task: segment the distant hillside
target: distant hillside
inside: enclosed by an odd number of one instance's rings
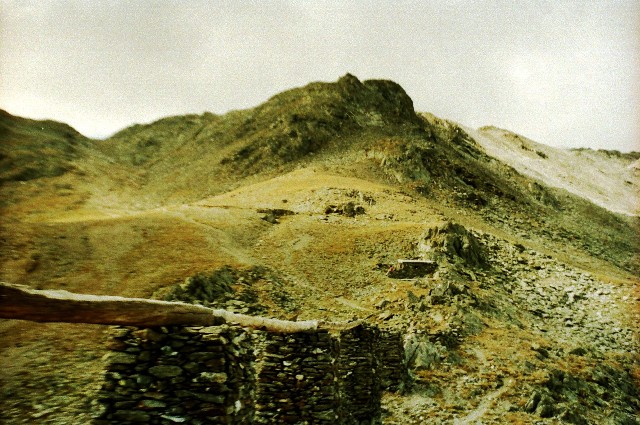
[[[48,120],[44,121],[39,121],[16,117],[0,109],[0,183],[8,181],[26,181],[44,177],[52,177],[61,175],[72,168],[73,161],[81,157],[79,147],[89,145],[89,140],[74,129],[66,124]]]
[[[223,149],[219,159],[224,163],[232,162],[245,166],[243,173],[258,171],[266,165],[277,166],[322,149],[329,141],[337,136],[345,136],[367,127],[381,127],[412,124],[419,124],[411,100],[400,86],[390,81],[376,80],[362,82],[348,74],[335,83],[314,83],[278,94],[254,109],[234,112],[221,116],[210,114],[169,117],[147,125],[135,125],[116,134],[100,146],[106,151],[111,152],[120,160],[137,165],[156,162],[163,158],[163,153],[181,148],[185,145],[195,149],[201,145],[210,150]]]
[[[177,198],[177,194],[190,198],[216,193],[243,178],[257,174],[289,169],[297,162],[328,150],[338,151],[352,148],[353,141],[369,131],[383,135],[421,130],[422,126],[413,109],[412,101],[400,86],[390,81],[374,80],[361,82],[353,76],[347,75],[335,83],[314,83],[278,94],[254,109],[232,112],[222,116],[210,114],[169,117],[147,125],[136,125],[120,132],[97,146],[120,163],[133,165],[140,169],[148,170],[149,184],[164,197]]]

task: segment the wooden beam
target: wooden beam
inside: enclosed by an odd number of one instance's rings
[[[321,326],[320,322],[315,320],[295,322],[233,313],[225,310],[216,310],[199,305],[177,302],[172,302],[138,298],[129,298],[114,296],[101,296],[72,293],[64,290],[36,290],[26,286],[0,282],[0,318],[26,320],[40,322],[60,322],[149,327],[175,325],[217,325],[227,322],[236,323],[242,326],[274,332],[291,333],[315,330]],[[342,324],[328,324],[328,327],[339,326]]]
[[[0,318],[28,320],[39,322],[59,322],[143,326],[157,326],[186,324],[199,325],[211,325],[225,321],[214,316],[211,309],[197,305],[136,298],[127,298],[115,296],[101,296],[72,293],[64,290],[37,290],[24,286],[1,282],[0,287]]]

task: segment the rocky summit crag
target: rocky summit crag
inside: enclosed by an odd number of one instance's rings
[[[635,424],[640,413],[639,301],[640,250],[638,153],[556,149],[496,127],[471,128],[424,113],[416,113],[409,95],[396,83],[383,80],[361,81],[349,74],[333,83],[315,83],[280,93],[256,108],[226,113],[178,116],[124,129],[106,140],[89,140],[65,124],[0,115],[0,280],[39,288],[186,301],[238,312],[292,320],[322,319],[332,321],[360,320],[402,333],[411,380],[402,394],[382,393],[382,421],[388,424],[426,423]],[[106,354],[112,344],[107,326],[43,324],[4,320],[0,322],[1,375],[0,420],[5,423],[87,423],[100,414],[95,397],[104,377]],[[148,410],[131,405],[131,417],[146,417]]]

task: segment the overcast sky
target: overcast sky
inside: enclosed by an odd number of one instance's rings
[[[314,1],[308,0],[272,1],[183,1],[0,0],[0,107],[16,115],[65,121],[90,137],[104,137],[132,123],[148,122],[169,115],[209,111],[219,113],[256,106],[280,91],[315,81],[334,81],[349,71],[360,79],[381,78],[397,81],[411,96],[417,111],[427,111],[472,127],[490,124],[509,129],[552,146],[640,150],[640,0],[544,0]]]

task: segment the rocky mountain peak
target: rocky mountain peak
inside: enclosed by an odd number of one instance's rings
[[[346,95],[344,100],[353,102],[354,106],[358,106],[373,112],[377,112],[389,119],[396,119],[411,121],[416,121],[416,114],[413,105],[413,101],[401,86],[393,81],[378,79],[367,80],[360,82],[357,77],[350,74],[346,74],[337,81],[336,86],[343,90]]]

